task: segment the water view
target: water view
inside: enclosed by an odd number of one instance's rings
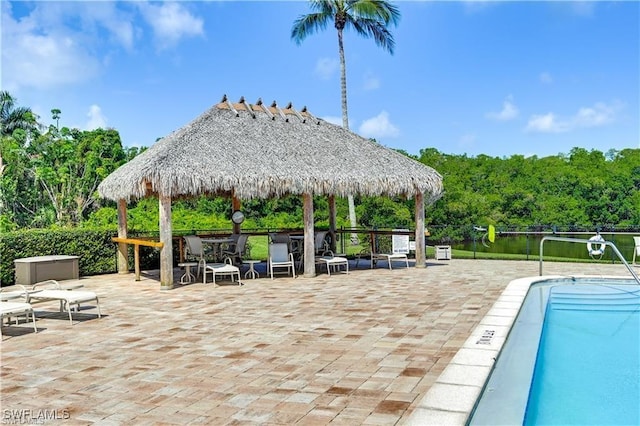
[[[481,237],[476,240],[453,244],[451,248],[461,250],[474,251],[478,253],[503,253],[529,255],[532,259],[539,256],[540,241],[545,237],[553,234],[512,234],[508,235],[496,233],[495,243],[487,243],[488,247],[482,244]],[[544,256],[577,259],[590,259],[586,246],[582,244],[548,241],[544,247]],[[602,233],[603,238],[614,243],[628,262],[632,259],[634,247],[633,234]],[[588,234],[582,233],[576,234],[562,233],[556,235],[569,238],[586,239],[592,237],[596,233]],[[602,259],[609,260],[615,259],[615,255],[612,250],[606,248]]]

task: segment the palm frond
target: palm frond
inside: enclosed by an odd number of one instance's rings
[[[382,24],[378,21],[374,19],[360,18],[361,19],[348,20],[346,24],[353,27],[356,31],[359,34],[366,37],[372,37],[377,45],[385,49],[392,54],[394,53],[395,43],[393,36],[387,28],[387,27]]]
[[[308,36],[317,31],[325,29],[328,23],[332,18],[332,15],[328,15],[325,13],[311,13],[313,14],[304,15],[295,20],[293,26],[292,25],[291,37],[298,45]]]
[[[400,13],[398,8],[393,4],[384,0],[351,0],[349,3],[348,9],[350,13],[356,20],[361,18],[378,20],[385,26],[391,25],[396,26],[400,19]]]

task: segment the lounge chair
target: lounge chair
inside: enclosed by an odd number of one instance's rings
[[[325,250],[322,256],[316,256],[315,261],[316,265],[326,265],[328,275],[331,275],[332,268],[334,272],[339,272],[341,266],[344,266],[346,274],[349,274],[349,262],[346,257],[336,256],[329,250]]]
[[[5,317],[9,320],[6,324],[10,325],[11,317],[15,317],[15,323],[18,324],[18,317],[25,315],[27,322],[29,319],[29,315],[32,318],[34,330],[37,334],[37,329],[35,321],[35,315],[31,304],[24,301],[18,301],[18,299],[26,300],[27,296],[27,291],[21,284],[0,289],[0,336],[2,335],[1,328],[4,323]]]
[[[295,271],[295,264],[293,255],[289,251],[288,243],[271,243],[269,247],[269,269],[272,280],[274,278],[274,268],[287,268],[287,275],[290,269],[294,279],[296,278]]]
[[[373,269],[375,265],[378,260],[383,260],[387,261],[389,269],[392,270],[392,262],[396,261],[397,262],[401,262],[405,263],[407,268],[409,268],[408,258],[406,254],[402,253],[371,253],[371,269]]]
[[[238,280],[238,285],[242,285],[240,275],[240,271],[239,267],[233,265],[231,259],[228,257],[224,263],[213,263],[207,264],[205,263],[203,280],[203,284],[207,284],[206,283],[207,274],[212,274],[213,284],[216,285],[216,275],[221,276],[230,276],[233,283],[236,276]]]
[[[83,290],[65,290],[56,280],[48,280],[33,285],[31,289],[40,291],[29,292],[27,295],[27,302],[33,301],[38,302],[51,301],[56,300],[60,302],[60,312],[67,310],[71,326],[73,322],[71,311],[73,306],[78,310],[81,303],[95,301],[98,312],[98,318],[101,318],[101,314],[98,297],[95,292]]]
[[[636,257],[640,258],[640,236],[634,236],[634,243],[635,245],[633,254],[632,263],[634,265],[636,265]]]

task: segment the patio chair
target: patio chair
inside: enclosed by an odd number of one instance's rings
[[[206,266],[206,260],[205,256],[204,245],[200,237],[193,235],[183,237],[186,243],[185,252],[185,260],[194,260],[198,262],[197,276],[199,277],[202,269],[203,271]]]
[[[408,258],[406,254],[402,253],[371,253],[371,269],[373,269],[376,264],[378,260],[383,260],[387,261],[389,269],[392,270],[392,262],[402,262],[406,264],[406,268],[409,268]]]
[[[331,250],[327,241],[326,242],[326,237],[329,231],[319,231],[315,233],[314,240],[314,249],[316,255],[323,255]]]
[[[269,247],[269,269],[272,280],[274,278],[274,268],[287,268],[287,275],[291,271],[293,278],[296,278],[295,269],[295,264],[293,254],[289,252],[288,244],[284,243],[271,243]]]
[[[83,290],[64,290],[56,280],[48,280],[33,285],[31,289],[39,291],[27,292],[27,303],[33,301],[38,302],[51,301],[56,300],[60,302],[60,312],[67,310],[71,326],[73,322],[71,311],[74,305],[78,312],[81,303],[95,301],[98,312],[98,318],[102,318],[99,303],[99,298],[95,292]]]
[[[640,236],[634,236],[634,243],[635,245],[633,254],[632,263],[634,265],[636,265],[636,259],[637,257],[640,258]]]
[[[222,251],[222,256],[226,258],[230,258],[233,264],[242,264],[242,257],[245,255],[247,242],[248,240],[248,235],[244,234],[239,235],[235,244],[231,244],[228,248]]]

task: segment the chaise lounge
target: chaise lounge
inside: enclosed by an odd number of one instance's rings
[[[4,325],[4,319],[8,318],[7,324],[10,325],[11,317],[15,317],[16,326],[18,323],[18,317],[25,316],[28,322],[30,316],[31,314],[34,330],[37,334],[37,329],[35,321],[35,315],[31,303],[15,301],[15,299],[21,299],[26,300],[27,296],[27,289],[21,285],[16,285],[0,289],[0,336],[2,335],[1,326]]]
[[[40,302],[56,300],[60,302],[60,312],[67,311],[69,316],[70,324],[73,325],[73,321],[71,311],[74,305],[77,311],[81,303],[95,301],[98,312],[98,318],[102,318],[97,294],[91,291],[79,290],[65,290],[56,280],[47,280],[32,286],[32,289],[37,291],[27,293],[27,302],[33,301]]]

